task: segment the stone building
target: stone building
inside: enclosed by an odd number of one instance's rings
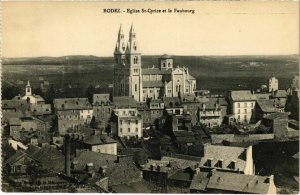
[[[58,128],[60,135],[64,135],[69,128],[73,128],[78,125],[83,124],[89,124],[91,121],[93,114],[93,109],[87,98],[64,98],[60,99],[54,99],[54,104],[55,114],[57,115],[58,119]]]
[[[39,95],[32,94],[32,89],[29,81],[28,80],[25,91],[25,96],[22,96],[21,98],[32,104],[36,104],[45,103],[45,100]],[[14,97],[16,98],[19,96]]]
[[[204,147],[204,155],[200,162],[200,167],[208,169],[214,169],[233,172],[237,173],[241,173],[247,175],[253,175],[255,171],[252,154],[252,146],[246,147],[248,148],[241,147],[237,147],[217,145],[205,144]]]
[[[236,122],[241,123],[248,123],[252,121],[253,121],[253,116],[252,116],[256,101],[256,96],[249,90],[241,90],[237,91],[231,91],[229,92],[229,96],[228,98],[230,103],[231,109],[231,114],[233,114],[233,116]]]
[[[121,25],[119,30],[118,37],[114,53],[115,66],[114,67],[114,96],[131,96],[136,100],[140,102],[145,102],[147,98],[160,99],[165,96],[168,97],[176,97],[180,94],[189,94],[194,92],[196,88],[196,79],[190,75],[187,67],[174,67],[173,62],[173,58],[167,55],[162,56],[159,60],[158,68],[142,68],[141,53],[136,37],[136,33],[132,25],[129,34],[129,40],[127,44],[125,42],[124,33]]]
[[[122,108],[118,109],[114,109],[112,119],[112,124],[113,122],[112,129],[112,134],[115,135],[119,137],[136,137],[141,138],[143,135],[143,121],[142,116],[141,116],[136,108]]]

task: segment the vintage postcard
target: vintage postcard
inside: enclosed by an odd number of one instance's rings
[[[158,1],[138,2],[70,1],[3,1],[1,5],[1,142],[2,166],[1,191],[6,192],[31,192],[138,193],[182,193],[299,194],[299,1]]]

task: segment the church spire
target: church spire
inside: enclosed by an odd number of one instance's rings
[[[129,33],[129,40],[127,44],[126,52],[127,54],[134,53],[140,53],[139,50],[139,49],[136,38],[136,34],[132,23]]]
[[[124,33],[122,28],[122,24],[120,24],[119,32],[118,33],[118,37],[116,45],[115,52],[113,53],[118,54],[124,54],[125,52],[126,47],[125,44]]]

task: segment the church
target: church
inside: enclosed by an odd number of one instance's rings
[[[165,97],[177,97],[183,94],[192,94],[196,89],[196,79],[189,74],[188,68],[184,67],[174,67],[173,59],[171,56],[165,55],[161,56],[158,60],[158,67],[146,68],[142,68],[141,54],[137,40],[136,33],[132,25],[129,32],[129,39],[126,45],[124,34],[121,24],[118,34],[117,41],[114,53],[114,58],[115,62],[114,67],[114,96],[132,96],[137,102],[144,102],[149,98],[153,100],[158,99],[162,99]]]

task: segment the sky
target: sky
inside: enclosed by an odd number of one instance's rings
[[[2,57],[26,57],[49,56],[81,55],[112,56],[116,42],[119,27],[121,23],[127,40],[131,24],[133,24],[142,55],[158,55],[162,54],[179,55],[274,55],[299,54],[299,2],[287,1],[247,1],[243,2],[229,1],[210,2],[206,1],[196,2],[104,2],[75,2],[2,2]],[[187,13],[141,13],[131,14],[127,13],[127,9],[169,9],[195,9],[195,14]],[[119,8],[122,13],[104,13],[103,9]]]

